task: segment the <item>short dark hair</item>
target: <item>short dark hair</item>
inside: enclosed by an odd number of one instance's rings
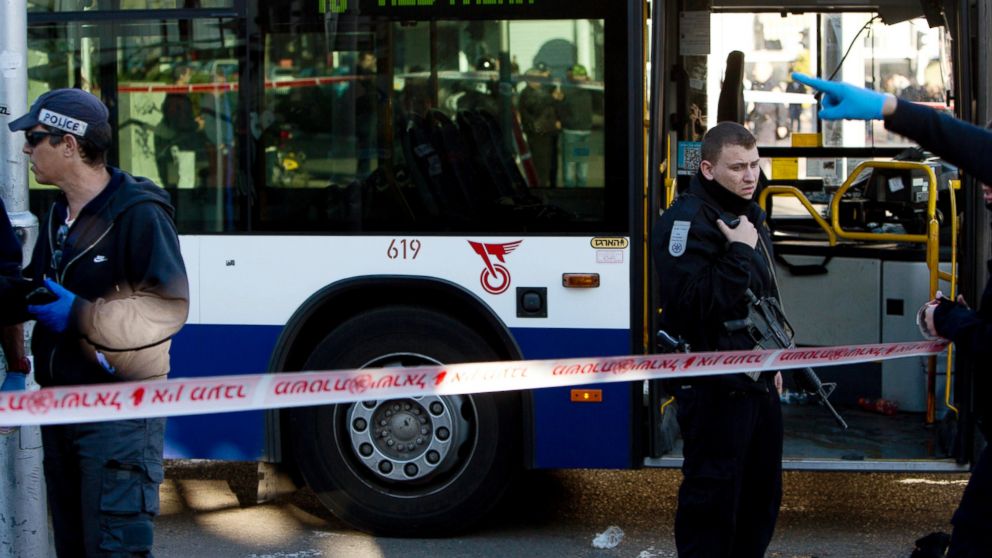
[[[718,124],[704,134],[701,150],[701,159],[715,164],[725,146],[731,145],[751,149],[757,144],[755,136],[743,125],[730,121],[725,121]]]
[[[111,131],[109,126],[97,126],[92,129],[91,138],[85,138],[72,134],[76,139],[80,152],[81,158],[90,166],[95,167],[104,166],[106,163],[106,154],[112,139]],[[46,130],[53,133],[49,140],[52,146],[58,145],[63,139],[63,135],[69,135],[67,132],[47,125],[42,125]]]

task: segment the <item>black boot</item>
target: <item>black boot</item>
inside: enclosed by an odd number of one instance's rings
[[[950,543],[950,535],[943,532],[933,532],[919,539],[915,543],[915,549],[909,558],[943,558]]]

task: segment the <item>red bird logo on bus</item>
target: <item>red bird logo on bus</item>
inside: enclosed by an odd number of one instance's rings
[[[511,278],[508,269],[501,264],[505,263],[505,256],[511,253],[521,245],[522,239],[514,242],[497,244],[468,241],[475,252],[482,258],[485,265],[480,276],[480,283],[485,291],[494,295],[503,293],[510,287]]]

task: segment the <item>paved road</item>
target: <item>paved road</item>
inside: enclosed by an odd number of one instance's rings
[[[234,558],[291,558],[330,557],[340,558],[569,557],[612,557],[655,558],[676,556],[671,531],[679,471],[660,469],[633,471],[559,471],[530,473],[490,520],[475,531],[456,538],[427,540],[377,538],[352,530],[328,514],[307,490],[300,490],[269,504],[251,504],[254,469],[251,464],[171,463],[163,489],[163,516],[157,521],[156,554],[159,558],[185,557]],[[784,558],[869,557],[909,557],[915,538],[935,530],[949,530],[947,521],[966,483],[967,475],[880,474],[786,472],[785,493],[778,529],[767,556]],[[592,539],[614,525],[625,533],[614,549],[594,549]]]

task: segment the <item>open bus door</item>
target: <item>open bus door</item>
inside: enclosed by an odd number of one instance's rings
[[[816,98],[788,78],[793,70],[855,82],[874,75],[875,86],[937,106],[946,105],[948,31],[928,24],[944,21],[920,10],[881,5],[844,13],[815,13],[815,6],[789,2],[790,14],[783,16],[780,2],[764,11],[750,3],[747,10],[715,1],[712,10],[682,11],[663,5],[653,15],[652,83],[662,87],[652,96],[651,199],[661,211],[698,169],[698,143],[706,129],[720,120],[736,119],[756,134],[768,191],[758,197],[768,212],[776,249],[777,268],[784,307],[797,331],[799,346],[828,346],[918,340],[914,311],[938,289],[950,293],[956,271],[975,262],[954,253],[958,208],[965,204],[954,169],[887,133],[880,123],[822,123],[816,118]],[[786,372],[784,467],[794,469],[959,471],[967,468],[972,422],[965,383],[943,355],[942,359],[914,359],[817,370],[822,378],[839,386],[831,400],[852,427],[841,431],[825,410],[796,388]],[[679,466],[681,444],[674,419],[674,403],[657,382],[651,382],[647,466]]]

